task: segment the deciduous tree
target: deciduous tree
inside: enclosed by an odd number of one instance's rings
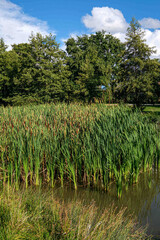
[[[105,85],[107,90],[112,87],[112,93],[114,88],[114,83],[116,76],[121,53],[124,47],[122,43],[116,38],[109,34],[107,35],[103,30],[102,32],[98,32],[94,34],[89,35],[77,36],[77,39],[71,38],[67,40],[66,45],[66,49],[68,56],[68,62],[69,68],[72,73],[71,78],[75,85],[74,92],[76,98],[77,96],[80,100],[89,101],[93,100],[93,98],[97,98],[101,97],[102,93],[100,90],[100,86]]]

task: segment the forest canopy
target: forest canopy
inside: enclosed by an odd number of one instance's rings
[[[19,105],[31,103],[67,102],[78,101],[87,103],[96,102],[118,102],[133,103],[138,106],[144,103],[151,103],[158,102],[160,90],[159,84],[160,80],[160,61],[151,57],[154,50],[147,45],[144,39],[144,33],[139,23],[133,17],[126,34],[126,40],[124,44],[120,40],[111,35],[103,31],[88,35],[77,36],[77,38],[69,38],[66,42],[66,51],[61,50],[59,45],[56,41],[56,37],[51,35],[43,36],[39,33],[30,36],[28,43],[16,44],[12,45],[12,49],[8,51],[5,43],[3,39],[0,40],[0,104],[5,106],[8,105]]]

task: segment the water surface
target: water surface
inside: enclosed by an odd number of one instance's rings
[[[140,175],[138,183],[130,186],[124,186],[121,199],[117,199],[117,194],[116,187],[114,183],[110,186],[110,192],[104,192],[93,189],[84,188],[79,186],[78,190],[76,191],[70,186],[65,186],[63,189],[60,187],[54,190],[56,196],[66,202],[73,200],[78,201],[80,200],[86,204],[90,204],[93,200],[97,206],[101,210],[106,207],[114,205],[117,209],[121,209],[122,207],[126,207],[126,215],[132,215],[138,218],[138,222],[142,225],[148,225],[148,234],[152,234],[156,237],[153,239],[160,239],[160,172],[155,171],[148,173],[144,173]]]

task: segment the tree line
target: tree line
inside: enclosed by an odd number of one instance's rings
[[[144,33],[139,23],[133,18],[127,30],[125,44],[110,34],[106,34],[103,30],[95,33],[96,34],[78,36],[76,38],[69,38],[66,42],[66,51],[61,50],[53,35],[43,36],[39,33],[30,36],[28,43],[14,44],[11,50],[7,51],[7,47],[2,38],[0,41],[0,105],[18,105],[32,103],[66,102],[79,101],[88,103],[100,101],[101,102],[120,102],[133,103],[137,105],[144,103],[151,103],[158,102],[160,90],[159,86],[160,78],[160,63],[159,59],[151,59],[154,49],[149,47],[144,40]]]

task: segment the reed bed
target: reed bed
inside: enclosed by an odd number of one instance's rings
[[[145,171],[154,167],[159,169],[160,163],[160,149],[159,132],[155,124],[152,124],[147,117],[137,110],[133,110],[126,107],[107,107],[104,105],[98,105],[84,106],[76,104],[70,105],[63,104],[52,105],[45,105],[33,106],[0,108],[0,180],[2,184],[14,184],[17,188],[23,180],[27,188],[29,184],[39,185],[43,183],[47,183],[54,187],[56,181],[60,182],[62,187],[66,183],[72,182],[75,189],[80,185],[94,187],[109,190],[112,181],[116,183],[118,196],[121,196],[123,184],[127,185],[137,182],[140,172]]]

